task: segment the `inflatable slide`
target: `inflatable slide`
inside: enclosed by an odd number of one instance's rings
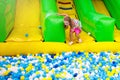
[[[84,2],[81,0],[49,0],[49,4],[46,0],[34,0],[36,1],[30,0],[16,0],[18,1],[13,0],[13,1],[14,2],[1,0],[0,5],[4,7],[2,9],[1,7],[0,16],[2,17],[0,20],[0,42],[1,40],[0,47],[0,55],[11,55],[32,53],[47,52],[53,53],[57,53],[65,51],[81,51],[79,50],[91,51],[96,52],[109,50],[114,51],[119,51],[120,43],[119,44],[120,39],[119,35],[120,31],[115,28],[115,23],[116,19],[109,16],[109,14],[103,2],[104,1],[98,0],[84,0]],[[58,13],[65,13],[69,15],[70,15],[70,17],[79,19],[82,23],[82,28],[83,30],[80,36],[82,38],[82,42],[83,43],[71,45],[73,46],[68,45],[69,39],[69,27],[66,31],[64,28],[63,20],[63,16],[58,16]],[[103,7],[103,13],[96,9],[101,9],[98,7]],[[96,4],[98,3],[98,2],[103,4],[101,5]]]

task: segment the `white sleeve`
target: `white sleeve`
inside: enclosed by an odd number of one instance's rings
[[[81,21],[79,21],[80,27],[82,27]]]

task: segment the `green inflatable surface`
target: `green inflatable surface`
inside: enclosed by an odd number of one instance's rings
[[[15,7],[16,1],[17,0],[0,0],[0,42],[4,42],[8,35],[12,29],[14,25],[15,13],[15,9],[16,5]]]
[[[65,31],[63,21],[63,17],[62,16],[58,16],[57,14],[58,12],[57,7],[56,0],[48,0],[50,1],[46,0],[40,0],[40,3],[41,7],[40,5],[41,15],[41,19],[40,17],[41,21],[40,20],[42,28],[42,33],[44,41],[47,42],[64,42],[65,40]]]
[[[83,28],[84,31],[89,32],[90,32],[93,37],[94,37],[96,41],[114,41],[114,26],[115,22],[114,24],[115,20],[114,19],[104,15],[97,13],[95,10],[91,0],[74,0],[74,1],[78,15],[80,20],[81,20]]]
[[[120,30],[120,0],[103,0],[108,10],[113,18],[115,18],[116,21],[115,22],[118,29]]]

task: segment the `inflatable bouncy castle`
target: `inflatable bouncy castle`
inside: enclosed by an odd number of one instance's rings
[[[0,0],[0,80],[120,80],[120,34],[120,15],[119,11],[120,7],[120,0]],[[79,43],[76,43],[77,38],[74,38],[74,44],[70,45],[68,44],[70,40],[69,33],[70,29],[69,25],[65,30],[64,21],[64,17],[57,14],[67,14],[72,18],[77,19],[81,21],[82,27],[82,31],[79,35],[83,42]]]
[[[26,54],[29,53],[50,52],[54,53],[58,53],[64,51],[77,51],[81,50],[97,52],[101,51],[105,51],[109,50],[114,51],[118,51],[119,49],[119,40],[120,42],[119,35],[119,11],[118,13],[119,6],[115,7],[114,8],[114,3],[103,0],[104,1],[92,0],[88,0],[84,1],[84,3],[80,0],[79,1],[73,0],[65,0],[67,1],[59,0],[50,0],[48,4],[46,0],[34,1],[29,0],[24,1],[20,0],[21,1],[14,0],[12,1],[1,1],[1,13],[0,17],[1,15],[0,39],[1,43],[0,44],[1,51],[0,51],[3,55],[3,53],[7,55],[14,55],[22,53]],[[71,18],[75,18],[80,20],[82,23],[82,30],[83,30],[80,36],[82,40],[82,44],[77,44],[70,46],[68,45],[69,39],[69,29],[66,30],[64,29],[63,16],[56,15],[59,13],[60,14],[68,14]],[[119,5],[119,2],[116,0],[116,4]],[[75,43],[76,39],[74,39]],[[111,11],[114,10],[116,11]]]

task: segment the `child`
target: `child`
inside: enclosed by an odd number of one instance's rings
[[[81,26],[82,28],[81,22],[76,19],[71,19],[68,15],[62,14],[60,14],[64,16],[64,25],[66,26],[70,26],[70,40],[69,44],[72,45],[73,43],[73,34],[75,31],[75,36],[76,36],[79,43],[82,42],[82,41],[79,36],[79,35],[81,32]]]

